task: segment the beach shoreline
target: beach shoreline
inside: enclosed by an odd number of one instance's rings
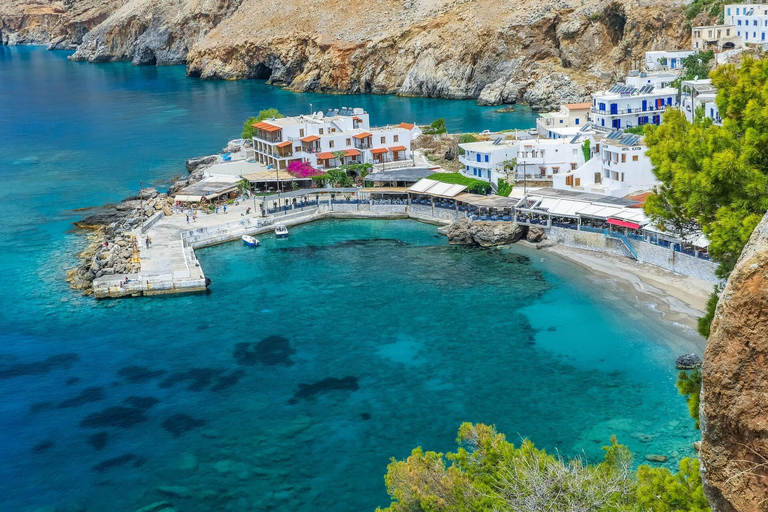
[[[706,312],[706,304],[713,289],[712,283],[693,277],[674,273],[653,265],[610,254],[559,245],[545,248],[545,254],[551,254],[571,262],[588,271],[590,276],[599,279],[612,280],[619,289],[634,296],[634,300],[642,304],[652,306],[652,310],[658,313],[660,319],[689,331],[699,339],[697,344],[703,353],[707,340],[697,334],[697,320]]]

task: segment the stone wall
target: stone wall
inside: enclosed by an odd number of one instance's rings
[[[680,274],[694,277],[714,283],[722,282],[715,274],[717,264],[713,262],[694,257],[645,242],[630,239],[630,242],[638,254],[640,261]],[[599,233],[595,233],[552,227],[548,231],[548,238],[565,246],[622,256],[631,256],[629,251],[620,240],[609,238]]]

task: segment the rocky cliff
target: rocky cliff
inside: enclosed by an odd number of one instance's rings
[[[702,367],[701,424],[702,432],[701,461],[706,493],[715,512],[768,511],[768,214],[753,234],[730,277],[718,304]]]
[[[10,43],[58,41],[57,47],[78,46],[73,59],[95,61],[130,60],[137,64],[169,64],[187,61],[189,75],[212,79],[260,78],[301,91],[361,93],[365,92],[452,98],[477,98],[484,104],[524,102],[543,107],[585,99],[594,88],[608,83],[640,63],[644,50],[687,47],[689,36],[682,11],[685,0],[355,0],[316,0],[310,3],[295,0],[81,0],[0,0],[0,29]]]

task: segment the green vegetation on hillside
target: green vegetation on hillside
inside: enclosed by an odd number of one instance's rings
[[[768,114],[768,94],[764,86],[768,78],[768,60],[745,58],[739,67],[731,64],[720,67],[710,75],[718,91],[716,103],[723,121],[723,126],[716,126],[709,118],[699,118],[691,125],[680,110],[671,110],[664,114],[664,123],[659,126],[648,126],[646,133],[649,156],[654,166],[654,173],[662,184],[645,204],[645,212],[660,225],[677,232],[699,225],[710,240],[709,255],[719,263],[718,275],[725,278],[729,275],[751,234],[768,208]],[[699,328],[702,335],[709,335],[709,324]],[[716,302],[712,301],[708,315],[712,313]]]
[[[702,381],[701,371],[697,369],[689,373],[685,371],[681,371],[678,377],[677,386],[679,393],[685,396],[687,401],[690,415],[695,421],[695,429],[700,430],[700,418],[699,414],[700,396]]]
[[[686,19],[690,21],[703,12],[705,12],[712,22],[723,23],[724,9],[725,0],[693,0],[686,8],[685,13]]]
[[[490,190],[492,186],[488,182],[467,177],[459,173],[435,173],[429,176],[429,179],[446,183],[463,185],[466,186],[468,191],[477,194],[487,194]]]
[[[469,133],[465,133],[460,135],[458,139],[458,144],[469,143],[478,141],[477,137],[473,134]],[[459,147],[458,150],[458,155],[462,155],[465,153],[463,149]]]
[[[245,121],[241,137],[244,139],[252,139],[255,129],[252,125],[267,119],[275,118],[276,119],[285,117],[276,109],[272,108],[269,109],[261,110],[257,117],[250,117]]]
[[[509,197],[513,189],[513,184],[504,179],[499,179],[498,183],[497,194],[504,197]]]
[[[531,441],[525,440],[517,448],[491,426],[465,423],[460,427],[457,442],[459,446],[456,452],[444,454],[415,449],[405,461],[392,460],[384,480],[392,501],[389,507],[378,512],[491,512],[496,511],[537,512],[546,510],[568,512],[575,510],[592,511],[676,511],[703,512],[709,510],[703,494],[697,460],[681,460],[681,470],[674,474],[664,468],[640,467],[635,474],[632,470],[632,457],[628,449],[612,438],[610,445],[604,447],[604,460],[598,464],[588,464],[581,458],[567,460],[535,448]]]
[[[425,134],[429,134],[433,135],[440,134],[448,132],[445,125],[445,118],[438,118],[429,125],[423,132]]]

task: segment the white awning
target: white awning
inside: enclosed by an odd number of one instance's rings
[[[464,185],[445,183],[425,178],[420,180],[408,189],[408,192],[425,194],[448,198],[452,198],[467,189]]]
[[[585,207],[588,203],[583,202],[579,201],[565,200],[560,200],[556,205],[549,209],[549,214],[555,215],[568,216],[575,217],[577,212]]]

